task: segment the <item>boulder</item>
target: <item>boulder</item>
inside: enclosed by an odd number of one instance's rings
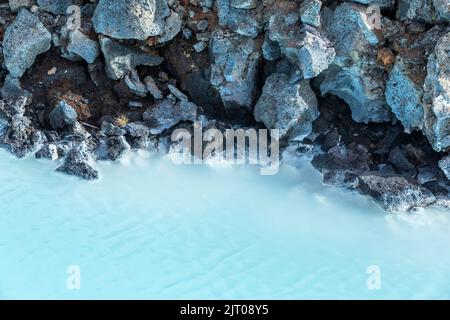
[[[399,56],[392,70],[389,75],[389,79],[387,82],[385,95],[387,102],[389,105],[396,118],[400,120],[404,127],[406,132],[409,133],[415,130],[421,129],[423,121],[424,113],[422,105],[423,88],[411,76],[412,72],[409,70],[410,66]]]
[[[250,38],[225,32],[219,30],[213,33],[210,48],[210,52],[212,59],[210,83],[215,87],[220,94],[225,109],[229,114],[236,110],[243,110],[249,113],[252,112],[257,86],[256,84],[260,70],[261,52],[261,42]]]
[[[9,0],[9,4],[12,12],[16,12],[21,8],[29,8],[33,5],[34,1],[35,0]]]
[[[158,87],[155,81],[151,76],[147,76],[144,80],[145,85],[148,92],[152,95],[154,99],[162,99],[163,97],[163,95],[161,91]]]
[[[320,12],[322,6],[322,2],[319,0],[305,0],[300,6],[300,16],[301,20],[304,24],[308,24],[313,26],[316,27],[320,27],[321,23]]]
[[[429,23],[435,23],[445,21],[450,21],[450,5],[448,0],[398,0],[397,18],[401,20],[411,20],[424,22]]]
[[[99,46],[97,42],[91,39],[87,36],[78,30],[74,30],[76,31],[70,32],[69,38],[69,42],[66,49],[69,54],[75,55],[80,57],[86,61],[87,63],[92,64],[100,53]]]
[[[75,176],[82,178],[86,180],[94,180],[98,178],[99,174],[97,170],[92,166],[93,160],[90,150],[87,143],[83,142],[78,145],[72,148],[68,153],[64,161],[63,165],[57,168],[56,171]]]
[[[391,110],[404,127],[407,133],[423,128],[424,110],[423,104],[424,90],[423,86],[426,79],[428,55],[433,51],[438,41],[445,33],[445,29],[438,26],[427,31],[410,34],[401,29],[387,39],[391,42],[393,49],[398,52],[397,56],[391,61],[394,62],[393,67],[389,65],[389,57],[382,57],[379,53],[379,58],[389,71],[389,76],[386,86],[385,96]]]
[[[338,145],[333,147],[326,153],[315,156],[312,161],[312,165],[318,170],[322,172],[323,174],[328,172],[360,174],[370,170],[373,163],[371,156],[367,148],[362,145],[353,143],[348,146],[342,145]]]
[[[42,147],[42,146],[46,141],[45,135],[40,131],[36,130],[31,121],[25,114],[25,109],[28,100],[27,97],[22,96],[16,98],[5,100],[0,100],[0,113],[3,119],[1,125],[3,134],[2,142],[6,144],[11,152],[17,157],[22,158]]]
[[[439,40],[432,54],[430,55],[427,68],[427,75],[425,80],[424,89],[423,105],[425,114],[424,119],[423,130],[433,147],[437,151],[443,151],[450,148],[450,31]]]
[[[357,188],[360,192],[369,196],[385,210],[389,212],[398,212],[407,211],[417,207],[425,207],[436,201],[436,197],[428,189],[413,183],[402,177],[394,176],[386,177],[373,174],[367,174],[365,175],[360,175],[358,178],[359,183]]]
[[[312,126],[312,122],[319,116],[318,105],[314,92],[310,88],[309,81],[305,80],[299,81],[292,83],[287,76],[283,74],[276,73],[267,78],[262,94],[255,107],[254,114],[256,121],[264,123],[267,128],[272,129],[278,129],[280,132],[280,137],[285,137],[293,139],[306,136],[311,132]]]
[[[12,77],[11,74],[8,74],[5,79],[3,86],[0,90],[1,95],[2,99],[6,99],[7,100],[16,98],[21,97],[26,97],[28,102],[30,102],[32,97],[30,93],[22,88],[20,82],[21,81],[17,78]]]
[[[269,19],[268,36],[271,41],[277,43],[282,54],[288,58],[292,64],[302,71],[303,77],[307,79],[313,78],[319,75],[322,71],[326,70],[333,61],[335,57],[335,51],[330,41],[319,30],[309,25],[301,26],[301,21],[297,11],[290,11],[286,14],[283,11],[274,13]]]
[[[96,156],[100,160],[109,160],[116,161],[122,158],[129,152],[131,148],[124,136],[99,136],[99,143],[95,151]]]
[[[335,10],[324,15],[324,26],[328,36],[334,44],[336,56],[330,67],[320,75],[320,87],[322,94],[331,93],[341,98],[351,107],[352,117],[356,122],[379,122],[390,121],[392,118],[390,110],[385,98],[385,70],[377,64],[377,57],[378,51],[377,47],[380,43],[377,32],[366,21],[366,6],[346,2],[340,4]]]
[[[45,158],[43,159],[53,160],[51,161],[57,160],[59,156],[58,154],[58,150],[56,145],[52,143],[46,143],[42,148],[35,153],[35,157],[38,159]]]
[[[56,107],[50,112],[49,116],[50,124],[53,129],[63,129],[74,125],[77,119],[77,112],[68,104],[64,101],[60,101]]]
[[[184,101],[180,101],[176,104],[168,99],[164,99],[158,101],[150,108],[145,111],[143,115],[143,118],[149,128],[151,134],[160,134],[165,130],[170,128],[182,121],[190,121],[192,122],[196,120],[197,112],[197,106],[190,102]]]
[[[257,37],[263,30],[264,24],[262,11],[263,7],[258,2],[260,1],[246,1],[224,0],[217,0],[219,25],[231,31],[241,35],[253,38]]]
[[[129,142],[132,148],[137,149],[146,149],[148,144],[148,139],[150,132],[149,128],[146,126],[142,124],[136,123],[129,123],[123,128],[126,132],[127,139]]]
[[[131,148],[129,144],[127,142],[124,136],[113,136],[109,138],[109,156],[111,160],[115,161],[121,158],[127,154],[130,150]]]
[[[440,169],[443,171],[446,177],[446,178],[450,180],[450,156],[446,156],[440,160],[438,164]]]
[[[163,58],[158,56],[143,52],[139,49],[131,48],[125,46],[106,37],[100,37],[100,47],[105,59],[105,67],[107,75],[112,79],[115,80],[122,78],[133,70],[139,65],[154,66],[160,65],[163,61]]]
[[[125,135],[126,131],[124,129],[117,126],[108,121],[104,121],[101,126],[101,131],[104,135],[109,136],[120,136]]]
[[[73,0],[37,0],[37,3],[40,9],[57,15],[61,15],[66,14],[67,8],[75,3],[74,2]]]
[[[94,27],[96,32],[118,39],[127,39],[146,40],[150,37],[159,37],[157,43],[161,43],[169,41],[181,30],[181,19],[178,14],[172,11],[168,6],[166,0],[100,0],[94,12],[93,21]]]
[[[32,66],[37,56],[42,53],[50,49],[51,39],[51,35],[38,18],[26,9],[20,9],[19,13],[14,21],[7,29],[4,36],[3,45],[3,51],[6,67],[12,76],[18,78],[22,76],[28,68]]]

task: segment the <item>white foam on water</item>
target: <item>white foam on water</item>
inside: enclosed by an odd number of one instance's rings
[[[261,176],[256,166],[226,166],[222,167],[175,165],[166,158],[144,152],[134,153],[119,163],[101,162],[102,180],[95,182],[87,182],[54,172],[58,163],[32,159],[18,160],[0,150],[0,299],[21,298],[120,298],[227,299],[370,298],[450,298],[450,213],[427,210],[418,213],[395,215],[385,213],[367,198],[336,188],[322,186],[319,174],[306,162],[297,163],[298,169],[284,164],[276,176]],[[71,264],[81,268],[81,290],[69,290],[66,285],[67,277],[66,270]],[[370,265],[379,266],[381,273],[381,290],[369,290],[366,284],[369,276],[366,271]]]

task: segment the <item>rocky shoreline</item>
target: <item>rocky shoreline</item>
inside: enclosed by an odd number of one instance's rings
[[[207,128],[266,128],[279,130],[284,151],[299,157],[310,156],[314,167],[323,174],[324,183],[354,190],[371,197],[386,211],[395,212],[431,206],[450,209],[450,26],[450,3],[446,0],[357,0],[353,1],[287,0],[23,0],[10,0],[0,7],[1,70],[0,75],[0,145],[19,157],[31,155],[62,162],[57,171],[90,180],[99,178],[94,162],[104,160],[117,161],[130,151],[138,149],[154,149],[164,152],[171,152],[170,132],[178,128],[192,128],[193,122],[199,121]]]

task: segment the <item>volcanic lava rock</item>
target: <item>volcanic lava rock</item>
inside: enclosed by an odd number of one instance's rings
[[[42,148],[35,153],[35,157],[38,159],[45,158],[53,161],[58,159],[59,155],[58,154],[58,149],[56,145],[52,143],[46,143]]]
[[[427,71],[427,75],[424,86],[424,109],[425,113],[424,126],[423,130],[435,150],[440,151],[447,150],[450,146],[450,32],[439,40],[434,51],[429,58]]]
[[[126,132],[127,140],[130,144],[132,148],[137,149],[143,149],[147,148],[150,131],[148,127],[142,124],[136,123],[130,123],[125,126],[124,129]]]
[[[97,42],[91,39],[87,36],[78,30],[77,30],[70,32],[69,38],[69,42],[66,49],[70,54],[74,54],[84,59],[87,63],[92,64],[100,53],[99,46]]]
[[[66,12],[67,8],[74,4],[74,0],[37,0],[37,4],[38,4],[40,9],[46,11],[50,12],[57,15],[66,14]]]
[[[77,114],[75,110],[68,104],[64,101],[60,101],[56,107],[52,111],[49,115],[49,120],[52,128],[57,129],[63,129],[68,127],[74,125],[77,119]]]
[[[260,71],[261,51],[261,43],[250,38],[234,34],[230,34],[219,30],[213,33],[210,48],[210,52],[212,59],[210,83],[219,91],[223,104],[228,113],[232,113],[235,111],[244,110],[248,112],[252,112],[257,86],[257,78]]]
[[[241,35],[253,38],[257,37],[262,31],[264,26],[262,9],[264,8],[258,3],[260,1],[246,1],[224,0],[220,0],[217,2],[218,10],[219,25],[228,29],[229,30]]]
[[[366,6],[346,2],[340,4],[335,10],[324,15],[324,24],[327,34],[334,45],[336,52],[336,57],[330,67],[322,73],[320,87],[322,94],[330,93],[336,95],[345,101],[350,107],[352,111],[352,116],[355,121],[364,123],[390,121],[392,117],[384,95],[385,89],[385,71],[377,63],[377,46],[380,42],[376,30],[371,28],[366,22]]]
[[[3,43],[3,52],[6,66],[13,77],[21,77],[28,68],[32,66],[37,56],[42,53],[50,49],[51,35],[38,18],[26,9],[20,9],[15,21],[8,27],[5,33]]]
[[[450,181],[450,156],[447,156],[443,158],[438,162],[439,166],[444,173],[448,180],[449,179]]]
[[[173,39],[181,29],[181,20],[178,14],[170,10],[167,4],[166,0],[100,0],[95,10],[93,18],[94,27],[96,32],[118,39],[128,39],[145,40],[150,37],[160,37],[159,42],[163,43]]]
[[[143,118],[150,129],[150,134],[160,134],[165,130],[170,128],[182,121],[190,121],[192,122],[196,120],[197,112],[197,106],[190,102],[184,101],[180,101],[176,104],[172,101],[168,99],[164,99],[158,101],[143,114]]]
[[[312,123],[319,115],[317,104],[317,100],[314,93],[310,88],[309,81],[305,80],[299,81],[292,83],[287,76],[283,74],[276,73],[267,78],[261,97],[255,107],[254,115],[256,120],[264,123],[267,128],[272,129],[278,129],[280,132],[280,137],[288,137],[292,139],[310,134],[312,127]]]
[[[115,80],[122,78],[133,70],[139,65],[154,66],[160,65],[164,59],[156,55],[145,53],[137,49],[127,47],[106,37],[100,37],[100,47],[105,59],[105,66],[107,75],[112,79]]]
[[[97,170],[93,168],[92,164],[93,162],[91,151],[86,143],[84,141],[78,145],[72,148],[68,153],[62,165],[55,170],[70,175],[76,176],[82,178],[86,180],[94,180],[98,178],[99,174]]]
[[[436,197],[428,189],[408,181],[408,180],[403,177],[392,176],[388,177],[380,176],[376,174],[368,174],[366,175],[360,175],[358,178],[359,183],[357,189],[362,193],[370,196],[385,210],[389,212],[396,212],[407,211],[415,207],[425,207],[436,201]]]

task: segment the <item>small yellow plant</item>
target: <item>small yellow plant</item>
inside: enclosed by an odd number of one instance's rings
[[[129,122],[129,120],[125,115],[121,114],[116,118],[115,123],[115,125],[119,127],[123,127],[127,125]]]

